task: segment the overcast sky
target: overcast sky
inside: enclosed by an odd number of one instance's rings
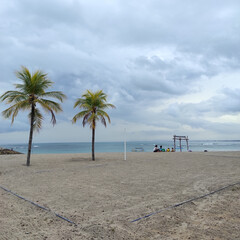
[[[91,132],[88,126],[83,128],[80,121],[72,126],[71,119],[78,111],[73,108],[74,101],[88,89],[93,91],[101,89],[108,95],[108,101],[116,106],[115,110],[108,110],[112,122],[106,129],[99,124],[96,131],[96,141],[123,141],[123,132],[126,127],[128,140],[171,140],[173,135],[188,135],[190,139],[240,139],[240,0],[227,0],[147,0],[131,0],[127,1],[113,0],[43,0],[39,1],[27,0],[2,0],[0,7],[0,45],[1,61],[0,94],[14,89],[13,83],[19,82],[14,73],[23,65],[34,71],[38,69],[45,71],[54,83],[53,89],[63,91],[68,98],[63,105],[64,112],[57,115],[57,125],[53,128],[49,122],[49,117],[46,116],[42,131],[34,136],[34,142],[46,142],[91,141]],[[19,114],[11,127],[11,121],[0,117],[0,143],[22,143],[28,141],[29,124],[26,112]],[[0,103],[0,111],[6,109],[7,105]]]

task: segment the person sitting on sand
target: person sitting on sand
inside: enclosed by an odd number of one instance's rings
[[[159,149],[160,152],[162,152],[162,144]]]
[[[174,148],[172,148],[171,152],[175,152]]]
[[[153,152],[159,152],[158,146],[156,144],[153,150]]]
[[[167,152],[170,152],[170,148],[167,148]]]

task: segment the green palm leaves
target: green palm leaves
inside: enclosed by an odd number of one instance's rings
[[[41,112],[40,109],[51,115],[51,121],[53,125],[56,123],[56,119],[55,114],[62,111],[61,105],[57,102],[49,99],[55,99],[61,102],[67,97],[62,92],[58,91],[47,91],[47,89],[53,85],[53,82],[49,80],[47,74],[46,74],[38,70],[31,74],[27,67],[22,67],[21,70],[16,72],[16,76],[22,82],[15,85],[16,91],[8,91],[0,96],[0,101],[4,101],[11,106],[2,112],[2,115],[6,118],[11,118],[12,124],[20,111],[29,111],[30,128],[27,159],[27,166],[30,166],[30,159],[33,134],[33,130],[38,131],[41,129],[44,116]],[[76,123],[77,120],[82,119],[83,128],[87,123],[92,130],[92,160],[95,160],[94,151],[95,133],[96,123],[100,121],[106,128],[107,124],[107,120],[110,124],[110,117],[104,110],[110,108],[115,108],[114,105],[107,102],[107,95],[101,90],[94,92],[87,90],[81,97],[77,99],[74,105],[74,109],[77,107],[82,110],[73,117],[72,123]]]
[[[107,123],[106,118],[110,124],[110,119],[109,115],[103,110],[110,108],[115,108],[114,104],[107,103],[107,95],[101,90],[94,92],[87,90],[87,92],[86,93],[82,95],[82,97],[77,99],[74,105],[74,108],[78,107],[83,110],[82,111],[78,113],[73,117],[72,122],[75,123],[79,119],[83,119],[82,121],[83,127],[87,124],[89,125],[92,130],[92,160],[95,160],[94,150],[95,132],[96,124],[99,120],[106,128]]]
[[[42,107],[44,111],[51,114],[52,118],[51,120],[54,125],[56,122],[55,113],[62,111],[60,104],[50,100],[45,99],[49,97],[58,99],[62,102],[65,97],[63,93],[58,91],[48,92],[44,91],[48,88],[52,86],[53,82],[47,79],[47,75],[40,71],[35,71],[32,75],[26,67],[22,67],[21,71],[16,71],[16,75],[21,81],[22,79],[22,84],[15,84],[15,86],[18,91],[8,91],[3,94],[0,98],[1,101],[6,101],[7,104],[12,104],[12,106],[7,109],[2,113],[5,118],[12,118],[12,124],[20,109],[21,110],[31,110],[31,107],[34,106],[35,114],[33,125],[34,129],[38,131],[41,128],[42,124],[43,117],[39,109],[35,107],[38,103]],[[29,119],[31,116],[29,114]]]
[[[61,105],[58,103],[48,99],[49,98],[58,99],[61,103],[66,97],[63,93],[59,91],[55,91],[47,92],[46,90],[53,85],[53,82],[48,79],[47,75],[41,71],[37,71],[32,74],[30,72],[26,67],[22,67],[21,70],[16,72],[16,76],[23,82],[20,84],[15,84],[17,91],[8,91],[3,94],[0,98],[1,101],[4,101],[8,104],[12,105],[1,113],[6,118],[11,118],[13,123],[20,110],[28,110],[29,112],[30,128],[29,145],[28,149],[27,166],[31,165],[30,164],[30,156],[31,152],[32,136],[33,130],[40,131],[42,124],[44,118],[37,106],[41,107],[45,112],[51,114],[51,122],[55,125],[56,121],[55,113],[62,111]]]
[[[72,120],[73,123],[76,123],[77,120],[83,118],[82,125],[83,123],[83,127],[87,124],[89,124],[91,128],[95,128],[96,126],[96,122],[100,120],[105,127],[106,127],[106,119],[104,118],[108,118],[107,119],[110,124],[110,118],[106,112],[105,113],[104,109],[111,108],[115,108],[115,106],[106,102],[107,100],[107,95],[101,90],[96,92],[92,92],[88,90],[87,91],[86,93],[82,95],[82,98],[78,98],[74,105],[74,108],[78,107],[83,110],[74,116]]]

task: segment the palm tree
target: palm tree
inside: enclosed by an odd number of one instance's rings
[[[54,91],[46,92],[46,89],[52,86],[53,82],[48,79],[47,74],[43,73],[42,71],[38,70],[31,74],[27,67],[22,67],[21,70],[16,72],[16,76],[23,82],[20,84],[15,84],[17,91],[8,91],[1,95],[0,98],[1,101],[6,101],[7,104],[13,104],[1,113],[6,118],[12,118],[12,125],[15,118],[20,110],[31,110],[28,116],[30,121],[30,128],[28,148],[27,159],[26,165],[30,167],[30,161],[33,133],[34,130],[39,131],[42,125],[42,121],[44,118],[36,104],[40,105],[44,111],[51,114],[51,121],[54,126],[56,122],[55,113],[62,111],[60,104],[51,100],[45,98],[54,98],[62,102],[66,96],[62,92],[58,91]]]
[[[74,105],[74,108],[78,107],[83,110],[75,115],[72,120],[73,123],[76,123],[77,120],[83,118],[82,123],[84,128],[85,124],[89,124],[91,129],[92,129],[92,160],[95,160],[94,147],[95,140],[95,136],[96,122],[100,120],[105,127],[106,127],[106,117],[108,121],[110,124],[110,118],[109,116],[104,110],[108,108],[115,108],[114,104],[107,103],[107,95],[101,90],[94,92],[87,90],[87,92],[82,95],[82,97],[77,99]]]

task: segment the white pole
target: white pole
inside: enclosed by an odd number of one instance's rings
[[[128,160],[126,158],[126,128],[124,128],[124,160]]]

